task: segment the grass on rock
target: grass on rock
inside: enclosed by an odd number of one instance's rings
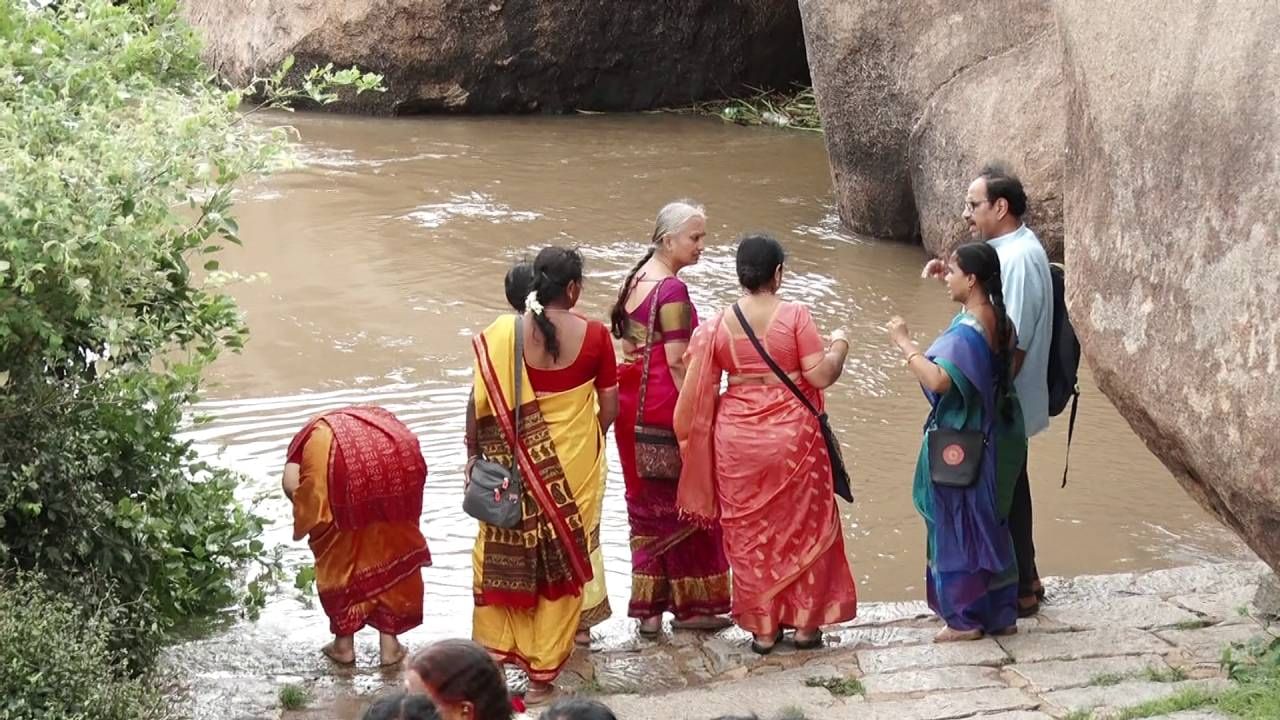
[[[306,707],[310,700],[309,694],[305,688],[295,684],[288,684],[280,688],[278,695],[279,702],[282,709],[291,711],[300,710]]]
[[[832,695],[841,697],[860,696],[865,694],[865,690],[861,682],[856,678],[836,677],[809,677],[804,683],[809,687],[821,687],[827,689]]]

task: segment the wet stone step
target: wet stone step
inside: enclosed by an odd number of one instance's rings
[[[1071,660],[1122,655],[1165,654],[1172,650],[1171,646],[1152,633],[1132,628],[1120,628],[1113,630],[1095,630],[1053,633],[1027,633],[999,639],[999,643],[1017,663],[1040,662],[1054,660]]]
[[[895,673],[868,675],[861,679],[868,700],[879,700],[891,696],[909,695],[919,693],[944,692],[1005,686],[996,668],[980,666],[953,666],[926,670],[911,670]]]
[[[1051,661],[1032,663],[1019,663],[1008,667],[1006,671],[1028,683],[1029,688],[1037,692],[1043,692],[1087,686],[1104,677],[1123,678],[1138,677],[1150,670],[1169,673],[1170,667],[1159,655],[1135,655],[1063,661]]]
[[[925,669],[957,665],[981,665],[992,666],[1003,665],[1009,661],[1009,657],[1001,647],[989,638],[976,641],[913,646],[864,651],[857,653],[859,665],[867,675],[890,673],[908,670]]]
[[[1044,694],[1042,698],[1047,703],[1066,712],[1074,712],[1101,709],[1117,709],[1130,707],[1157,700],[1168,698],[1190,689],[1198,689],[1208,692],[1214,692],[1224,689],[1228,683],[1221,679],[1209,679],[1167,683],[1144,681],[1132,681],[1106,686],[1093,686],[1063,690]]]

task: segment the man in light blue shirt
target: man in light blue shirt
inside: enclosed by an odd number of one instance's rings
[[[1027,199],[1021,183],[1016,176],[999,166],[987,166],[969,186],[966,195],[963,216],[974,239],[987,242],[996,249],[1000,260],[1005,309],[1017,330],[1017,349],[1014,357],[1015,389],[1019,399],[1028,438],[1046,429],[1049,425],[1047,373],[1052,331],[1053,304],[1052,285],[1047,255],[1037,237],[1022,221],[1027,209]],[[1015,488],[1009,522],[1019,569],[1019,616],[1026,617],[1037,613],[1043,590],[1036,567],[1032,525],[1032,507],[1027,470],[1024,464]],[[945,273],[945,261],[931,260],[925,267],[925,276],[942,277]]]

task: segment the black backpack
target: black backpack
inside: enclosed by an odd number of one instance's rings
[[[1061,414],[1067,405],[1071,405],[1068,430],[1068,456],[1076,418],[1079,398],[1078,373],[1081,350],[1079,342],[1070,320],[1065,300],[1065,280],[1062,265],[1050,264],[1053,304],[1053,320],[1047,374],[1049,415],[1055,417]],[[1064,488],[1066,483],[1067,467],[1064,466],[1063,483]]]

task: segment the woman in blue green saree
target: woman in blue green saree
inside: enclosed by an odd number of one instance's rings
[[[1016,633],[1018,572],[1008,523],[1013,487],[1026,452],[1026,438],[1011,381],[1014,333],[1003,304],[999,260],[994,249],[982,242],[961,246],[950,258],[946,280],[952,298],[963,308],[927,350],[921,351],[910,338],[905,322],[896,316],[890,323],[890,336],[905,358],[906,364],[919,381],[931,406],[914,478],[913,501],[925,522],[927,537],[926,587],[929,605],[947,624],[935,639],[937,643]],[[945,486],[932,482],[927,437],[934,427],[957,430],[981,430],[986,439],[976,481],[968,487]]]

